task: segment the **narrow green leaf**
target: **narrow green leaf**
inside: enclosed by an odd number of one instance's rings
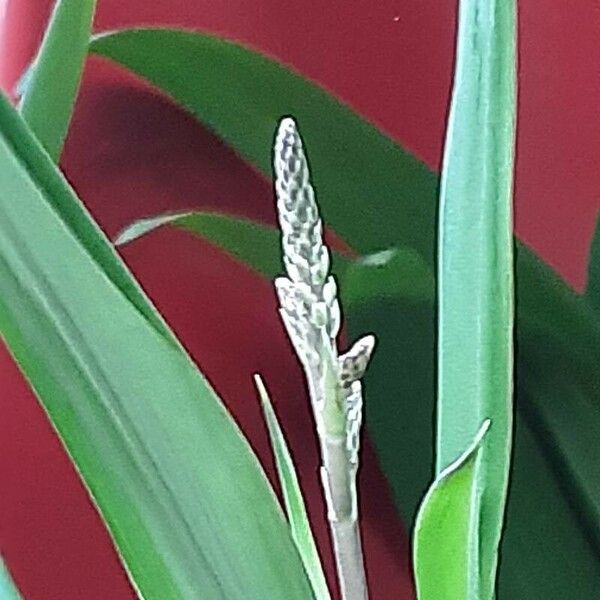
[[[21,600],[21,596],[16,586],[13,581],[4,561],[0,558],[0,600]]]
[[[586,290],[586,296],[593,307],[600,311],[600,214],[597,219],[595,232],[592,241],[588,265],[588,278]]]
[[[493,425],[481,453],[481,466],[477,476],[477,485],[481,498],[475,519],[479,524],[477,554],[473,567],[480,576],[475,597],[479,600],[492,599],[495,595],[497,556],[503,527],[511,450],[513,411],[513,330],[514,314],[512,191],[514,160],[516,106],[516,9],[514,0],[460,0],[459,9],[457,56],[441,178],[438,258],[438,379],[436,469],[441,474],[475,436],[483,419],[491,419]]]
[[[491,422],[485,421],[471,444],[465,452],[438,474],[423,500],[415,521],[413,552],[416,588],[418,600],[480,600],[477,580],[473,578],[473,572],[477,573],[478,514],[477,508],[480,491],[477,486],[478,459],[483,441]]]
[[[118,246],[129,243],[161,227],[168,225],[187,231],[214,244],[267,278],[272,280],[282,272],[280,241],[280,233],[276,228],[243,218],[234,217],[224,214],[198,211],[185,213],[161,215],[137,221],[126,227],[117,237],[114,243]],[[351,263],[349,258],[337,252],[332,252],[332,270],[340,279],[348,269]]]
[[[277,501],[252,451],[212,389],[175,340],[55,166],[4,96],[0,100],[0,334],[28,378],[75,463],[108,526],[135,586],[146,599],[196,598],[219,599],[284,597],[305,600],[313,595]]]
[[[261,377],[257,374],[255,380],[276,461],[277,470],[281,486],[292,535],[310,581],[317,600],[328,600],[330,596],[318,551],[312,532],[302,493],[291,455],[288,448],[284,435]]]
[[[282,115],[294,115],[311,145],[311,170],[327,225],[364,255],[396,247],[418,253],[432,270],[434,266],[438,177],[420,162],[319,87],[260,54],[206,34],[168,30],[135,30],[105,34],[92,42],[92,51],[118,62],[153,83],[224,138],[240,154],[269,178],[273,129]],[[517,331],[519,354],[515,470],[519,475],[511,486],[499,590],[499,599],[558,600],[572,596],[574,572],[580,573],[576,588],[583,599],[600,587],[597,558],[600,547],[588,544],[590,527],[600,533],[600,524],[583,517],[566,463],[553,450],[555,432],[537,427],[533,414],[571,403],[569,388],[574,381],[593,407],[600,407],[600,388],[595,384],[600,356],[600,324],[585,298],[579,296],[525,246],[516,241]],[[412,523],[419,502],[428,485],[433,443],[432,415],[434,408],[434,304],[430,301],[415,302],[389,293],[366,302],[346,302],[346,314],[350,338],[373,330],[378,336],[378,357],[365,376],[370,392],[366,408],[368,429],[402,517]],[[551,394],[528,378],[528,369],[558,374]],[[599,448],[589,448],[587,463],[600,464]],[[563,434],[586,428],[589,423],[571,421]],[[402,398],[400,404],[388,401],[393,397]]]
[[[128,226],[117,236],[115,242],[117,246],[129,243],[161,227],[168,225],[183,229],[211,242],[271,280],[281,273],[282,267],[280,256],[280,234],[275,228],[245,219],[217,213],[201,212],[187,212],[176,214],[168,214],[139,220]],[[418,253],[406,248],[392,248],[387,250],[353,260],[334,252],[332,258],[332,270],[340,280],[344,296],[348,302],[364,302],[389,295],[405,297],[417,301],[425,299],[432,300],[435,294],[435,284],[433,272]]]
[[[282,268],[279,246],[280,238],[278,231],[274,228],[245,219],[216,213],[200,212],[183,213],[162,215],[138,221],[125,228],[115,239],[115,245],[123,245],[166,225],[174,226],[190,232],[211,242],[247,264],[260,273],[272,279],[281,272]]]
[[[498,590],[498,598],[509,600],[520,598],[540,600],[593,599],[597,596],[600,577],[598,566],[598,552],[588,537],[588,530],[582,526],[582,515],[572,503],[572,488],[566,487],[568,481],[557,478],[557,466],[548,457],[546,445],[552,442],[551,438],[546,438],[534,415],[525,414],[516,425],[514,452],[517,459],[513,461],[511,475],[506,528],[502,544]],[[527,490],[527,494],[516,495],[514,489]],[[593,458],[595,445],[588,449]],[[570,396],[563,396],[563,404]],[[522,395],[523,400],[529,400]]]
[[[57,0],[41,46],[32,66],[28,70],[19,109],[22,115],[53,160],[58,161],[69,125],[87,53],[96,0]]]

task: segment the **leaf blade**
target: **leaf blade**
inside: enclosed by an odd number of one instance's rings
[[[513,401],[513,337],[514,315],[512,192],[514,160],[516,109],[516,9],[514,1],[498,2],[462,0],[459,5],[458,40],[453,90],[448,121],[441,179],[438,255],[438,377],[436,471],[441,473],[477,433],[483,419],[491,419],[493,425],[483,451],[477,484],[480,489],[478,556],[474,567],[479,578],[477,597],[490,600],[494,596],[498,553],[503,527],[512,441]]]
[[[53,160],[58,161],[70,122],[88,48],[95,8],[96,0],[57,0],[47,29],[39,51],[33,63],[27,71],[26,82],[23,86],[19,109],[22,115]]]
[[[292,534],[313,589],[316,600],[329,600],[330,596],[317,547],[312,532],[301,489],[291,455],[282,430],[262,379],[258,374],[254,377],[275,458],[277,470]]]
[[[195,211],[185,213],[161,215],[137,221],[126,227],[117,237],[115,241],[116,246],[124,245],[167,225],[183,229],[209,241],[245,263],[261,274],[272,279],[281,272],[282,267],[279,250],[280,240],[276,229],[247,219],[234,217],[218,213]]]

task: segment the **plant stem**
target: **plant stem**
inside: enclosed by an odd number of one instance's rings
[[[280,124],[275,145],[274,167],[276,178],[277,205],[282,234],[283,261],[288,276],[276,279],[275,283],[280,303],[280,313],[291,341],[304,368],[320,445],[322,464],[321,473],[341,592],[343,600],[366,600],[368,595],[358,520],[356,481],[363,399],[360,380],[366,369],[374,346],[374,336],[368,335],[360,339],[342,356],[338,355],[336,339],[340,325],[340,311],[335,280],[329,273],[330,268],[329,253],[322,240],[322,226],[309,177],[307,162],[295,122],[287,117]]]
[[[349,465],[345,445],[345,437],[336,438],[330,437],[324,440],[321,447],[323,463],[321,470],[322,483],[325,493],[328,510],[328,519],[331,532],[342,598],[353,599],[368,598],[361,541],[356,502],[356,466]]]

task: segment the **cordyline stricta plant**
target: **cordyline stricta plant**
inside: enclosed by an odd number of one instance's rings
[[[595,241],[586,296],[576,294],[513,236],[512,209],[516,99],[516,1],[460,0],[455,71],[441,178],[329,94],[281,64],[233,42],[199,32],[145,28],[90,35],[94,0],[59,0],[37,57],[20,83],[17,109],[3,96],[0,101],[0,333],[63,442],[108,529],[136,593],[147,600],[252,600],[365,599],[376,588],[361,541],[358,489],[361,431],[364,420],[401,517],[411,529],[415,586],[419,600],[555,600],[573,597],[573,573],[577,572],[578,600],[594,598],[600,585],[597,564],[600,535],[592,448],[600,424],[592,410],[598,398],[600,241]],[[337,572],[334,590],[327,583],[292,458],[262,378],[254,375],[275,455],[284,511],[254,453],[220,399],[114,249],[162,226],[176,227],[208,240],[274,282],[281,320],[304,374],[321,457],[320,477]],[[87,53],[94,53],[130,69],[178,102],[274,183],[279,229],[217,212],[190,212],[152,217],[132,224],[113,243],[95,222],[57,166]],[[519,374],[513,411],[514,245],[516,249]],[[323,242],[324,221],[353,252],[331,252]],[[3,568],[0,587],[6,597],[20,594]],[[350,348],[339,349],[342,304]],[[540,509],[553,526],[551,542],[540,522]],[[505,520],[511,454],[515,473]],[[517,418],[517,443],[512,447],[513,418]]]

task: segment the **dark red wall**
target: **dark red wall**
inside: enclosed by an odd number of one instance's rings
[[[200,28],[243,41],[288,63],[330,89],[434,167],[439,164],[452,64],[455,0],[320,1],[238,0],[99,0],[96,30],[143,24],[164,24]],[[594,0],[533,0],[521,3],[521,70],[516,200],[518,233],[578,288],[584,283],[585,259],[599,199],[600,99],[600,61],[596,45],[600,31],[600,4]],[[272,220],[271,187],[182,112],[116,68],[94,59],[90,62],[62,163],[71,181],[109,234],[137,217],[175,208],[218,207]],[[281,407],[282,418],[301,471],[317,532],[331,564],[316,473],[317,459],[300,375],[276,317],[271,287],[198,240],[172,232],[161,232],[128,248],[124,257],[233,411],[272,474],[272,464],[251,381],[253,371],[262,371]],[[33,600],[124,599],[132,595],[101,525],[41,411],[7,356],[0,358],[1,403],[0,442],[0,547],[26,597]],[[366,552],[374,599],[412,598],[406,537],[397,521],[385,483],[368,448],[363,470],[362,490]],[[0,0],[0,84],[9,91],[34,51],[51,3],[47,0]]]

